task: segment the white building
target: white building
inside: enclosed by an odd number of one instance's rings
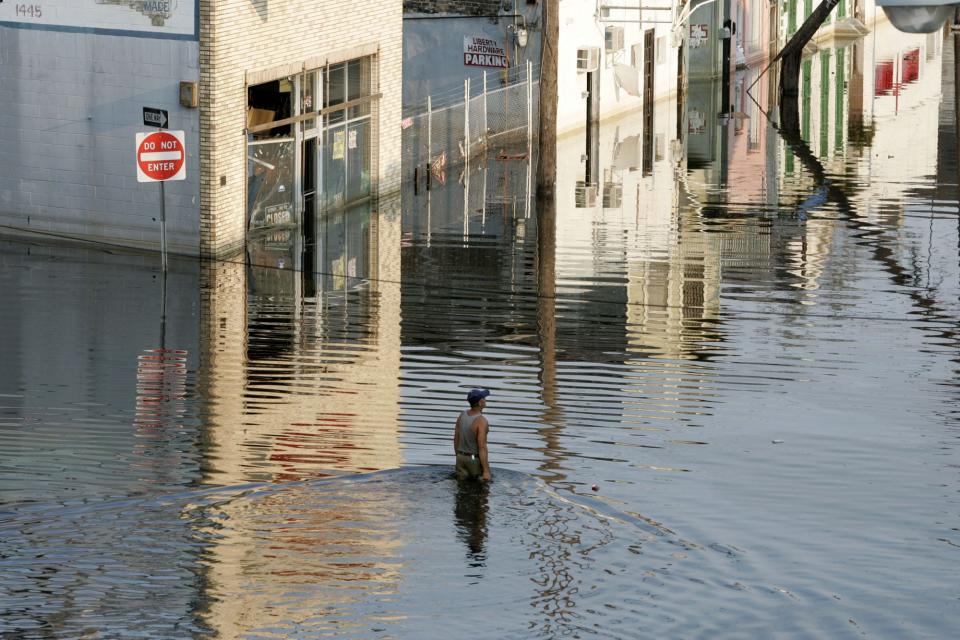
[[[150,248],[160,246],[158,185],[136,182],[134,134],[144,130],[143,107],[166,111],[169,128],[186,132],[186,180],[166,184],[167,231],[170,249],[187,254],[225,255],[243,247],[248,229],[270,225],[298,225],[314,211],[398,190],[401,74],[401,5],[385,0],[356,4],[341,0],[270,2],[263,0],[186,0],[153,2],[45,0],[41,3],[0,2],[0,150],[0,223],[9,228]]]
[[[671,36],[674,19],[679,8],[676,2],[665,0],[657,4],[635,0],[565,0],[560,3],[558,62],[558,127],[560,135],[587,125],[588,106],[593,120],[605,120],[643,107],[645,100],[651,104],[677,94],[680,53],[679,41]]]

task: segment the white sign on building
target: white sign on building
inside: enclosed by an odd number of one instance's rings
[[[709,28],[709,24],[689,24],[690,34],[689,40],[691,48],[699,48],[705,44],[708,40]]]
[[[29,27],[92,30],[115,32],[130,32],[163,37],[192,37],[196,36],[197,0],[35,0],[29,2],[17,1],[0,2],[0,25]]]
[[[504,49],[497,40],[489,38],[464,36],[464,66],[493,67],[506,68],[510,65]]]

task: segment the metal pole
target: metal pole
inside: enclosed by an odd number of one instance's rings
[[[428,94],[427,101],[427,173],[426,177],[428,189],[427,190],[427,245],[429,248],[431,241],[431,200],[430,185],[432,166],[431,154],[432,152],[432,98]]]
[[[465,89],[464,114],[464,122],[465,140],[464,151],[465,155],[464,160],[464,208],[463,231],[463,240],[466,246],[469,233],[469,202],[470,180],[470,141],[469,118],[470,96],[470,79],[466,77],[464,85]]]
[[[166,273],[168,264],[166,241],[166,229],[165,194],[164,181],[160,181],[160,219],[161,241],[162,265],[162,270]]]
[[[427,180],[429,185],[430,175],[430,166],[433,162],[433,104],[429,95],[427,97]]]
[[[488,148],[488,117],[487,110],[488,106],[487,101],[487,73],[485,69],[483,71],[483,138],[484,148]]]
[[[463,220],[463,236],[464,246],[467,246],[469,235],[469,205],[470,183],[470,163],[468,158],[465,164],[464,173],[464,197]]]
[[[527,108],[527,153],[525,209],[525,218],[529,219],[530,215],[530,211],[532,182],[532,136],[533,132],[532,123],[532,62],[528,60],[526,64],[527,78],[527,90],[526,94]]]
[[[488,171],[489,155],[484,156],[482,190],[481,213],[481,221],[482,229],[485,229],[486,213],[485,209],[486,205],[487,185],[487,175]]]
[[[527,129],[528,151],[528,157],[532,143],[532,63],[528,60],[526,64],[527,81],[526,86],[527,116]]]
[[[464,122],[465,142],[464,146],[465,160],[468,165],[470,156],[470,142],[469,119],[470,97],[470,79],[466,78],[464,82]]]
[[[165,267],[161,273],[161,327],[160,346],[164,351],[166,348],[166,315],[167,283],[167,271]]]

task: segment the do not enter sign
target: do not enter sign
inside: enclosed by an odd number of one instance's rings
[[[184,131],[164,131],[149,133],[138,133],[136,137],[136,154],[138,182],[159,182],[173,180],[182,180],[186,179]]]

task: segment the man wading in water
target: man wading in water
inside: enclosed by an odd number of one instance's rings
[[[482,413],[486,405],[486,398],[489,394],[489,390],[473,389],[467,394],[467,400],[470,405],[470,409],[462,412],[456,422],[454,438],[454,446],[456,457],[456,473],[458,479],[475,479],[479,478],[485,481],[491,481],[491,475],[488,459],[487,438],[489,423]]]

